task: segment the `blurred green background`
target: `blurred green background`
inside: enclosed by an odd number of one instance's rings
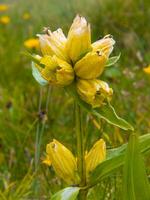
[[[64,93],[63,89],[46,87],[42,88],[36,82],[32,76],[30,60],[21,53],[27,50],[33,53],[38,52],[38,49],[28,49],[24,46],[24,42],[31,38],[36,38],[36,33],[41,33],[44,27],[48,27],[53,31],[61,26],[66,36],[75,14],[83,15],[91,25],[92,31],[92,40],[94,41],[102,37],[107,34],[112,34],[116,42],[115,48],[113,55],[121,54],[119,62],[112,67],[107,69],[103,75],[101,80],[107,80],[114,91],[112,103],[120,116],[124,118],[134,126],[137,133],[141,135],[150,131],[150,75],[142,70],[150,64],[150,1],[148,0],[61,0],[12,0],[0,1],[1,5],[3,3],[9,6],[8,10],[4,11],[0,11],[0,18],[7,15],[11,20],[5,23],[0,20],[0,187],[4,188],[5,185],[14,182],[20,182],[27,172],[34,157],[35,144],[35,135],[37,131],[41,131],[44,124],[41,158],[44,156],[45,146],[53,138],[60,140],[75,151],[75,145],[73,107],[73,101]],[[118,128],[107,125],[104,121],[99,121],[90,116],[85,120],[89,121],[88,136],[92,135],[87,147],[91,145],[96,138],[103,137],[107,142],[108,148],[117,146],[127,141],[128,134]],[[57,183],[57,187],[61,187],[61,183],[59,179],[54,178],[53,172],[47,172],[46,167],[42,165],[39,174],[40,178],[43,182],[40,188],[41,195],[47,194],[56,190],[53,183]],[[49,178],[49,183],[46,181],[45,176]],[[50,192],[48,183],[52,187]]]

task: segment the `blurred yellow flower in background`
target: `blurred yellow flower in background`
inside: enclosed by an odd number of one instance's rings
[[[26,48],[33,49],[38,49],[39,47],[39,40],[35,38],[32,38],[28,39],[24,41],[24,45]]]
[[[0,12],[3,11],[7,11],[9,7],[8,6],[7,4],[0,4]]]
[[[10,17],[8,16],[1,16],[0,18],[0,22],[1,24],[5,24],[5,25],[10,23]]]
[[[26,12],[25,12],[22,17],[24,20],[29,20],[31,17],[30,13]]]
[[[146,66],[148,67],[143,68],[143,71],[148,74],[150,74],[150,65]]]

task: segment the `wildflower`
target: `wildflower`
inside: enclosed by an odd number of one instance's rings
[[[73,81],[74,77],[74,72],[71,65],[65,61],[60,59],[56,56],[50,57],[52,56],[45,56],[41,58],[40,63],[46,66],[42,69],[41,68],[41,73],[42,77],[48,81],[53,84],[56,84],[62,86],[68,85]]]
[[[106,156],[106,145],[104,140],[102,139],[99,140],[95,143],[91,149],[87,154],[85,157],[86,168],[86,172],[87,178],[88,178],[90,174],[97,166],[99,164],[105,160]]]
[[[39,48],[39,40],[34,38],[29,38],[31,39],[27,39],[24,43],[24,45],[25,47],[30,49]]]
[[[106,101],[110,101],[113,93],[113,90],[110,88],[109,87],[107,83],[103,81],[96,79],[89,80],[85,80],[79,79],[77,82],[77,91],[81,99],[90,104],[94,107],[98,107],[106,103]]]
[[[0,4],[0,12],[3,11],[7,11],[9,7],[8,6],[7,4]]]
[[[77,170],[77,160],[73,155],[70,150],[69,150],[63,145],[61,143],[54,139],[52,143],[47,144],[46,151],[47,154],[43,162],[45,164],[53,167],[57,175],[63,179],[65,181],[70,184],[75,184],[79,183],[80,179]],[[105,160],[106,156],[106,147],[105,142],[102,138],[95,143],[88,153],[86,153],[85,157],[85,161],[86,175],[88,179],[90,175],[90,174],[97,166],[98,165]]]
[[[90,104],[94,107],[98,107],[103,105],[106,101],[111,99],[112,93],[112,89],[104,82],[96,79],[103,73],[106,64],[113,49],[115,42],[111,35],[107,35],[101,39],[91,44],[91,31],[90,26],[87,22],[85,18],[77,15],[74,20],[66,37],[63,32],[60,28],[53,32],[47,28],[44,30],[44,34],[38,34],[41,52],[42,54],[40,62],[45,67],[40,69],[39,65],[36,65],[41,74],[41,76],[51,84],[55,84],[65,86],[75,83],[77,92],[78,92],[80,97],[89,104]]]
[[[45,55],[55,55],[59,57],[64,60],[68,61],[69,59],[65,50],[66,39],[65,35],[64,35],[62,30],[60,28],[56,30],[57,31],[51,32],[49,29],[47,33],[48,34],[42,35],[39,34],[37,35],[39,38],[41,50],[44,56]]]
[[[25,12],[22,17],[24,20],[29,20],[31,17],[30,13],[26,12]]]
[[[105,64],[107,60],[107,57],[102,52],[98,51],[96,52],[90,52],[88,53],[81,59],[75,64],[74,69],[77,76],[83,79],[94,79],[101,75],[104,69]]]
[[[150,74],[150,65],[146,66],[148,67],[143,68],[143,71],[148,74]]]
[[[79,180],[79,178],[77,172],[77,165],[75,157],[73,155],[70,150],[69,150],[63,145],[61,143],[54,139],[52,143],[47,144],[46,151],[46,152],[48,156],[44,162],[45,163],[49,165],[51,164],[53,167],[57,175],[60,177],[69,184],[74,184],[78,182]]]
[[[10,17],[8,16],[1,16],[0,19],[0,23],[1,23],[6,25],[10,23]]]
[[[73,23],[69,31],[66,45],[66,49],[69,55],[69,56],[73,63],[79,59],[82,56],[91,50],[91,36],[90,25],[89,25],[84,17],[79,17],[81,16],[77,15],[73,22]]]

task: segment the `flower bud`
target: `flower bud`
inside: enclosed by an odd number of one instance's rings
[[[53,142],[49,143],[46,148],[46,152],[48,155],[51,161],[51,163],[57,175],[60,177],[69,184],[74,184],[78,182],[79,180],[79,178],[77,172],[77,165],[75,157],[73,155],[70,150],[69,150],[63,145],[56,140],[54,138]]]
[[[55,56],[51,57],[52,56],[44,56],[41,60],[41,64],[43,64],[46,66],[42,69],[41,73],[42,77],[48,81],[52,84],[56,84],[61,86],[65,86],[70,84],[74,79],[74,71],[71,65]]]
[[[105,65],[107,60],[107,58],[104,53],[102,53],[99,51],[95,52],[91,52],[87,53],[84,57],[75,64],[74,69],[77,76],[83,79],[92,79],[96,78],[101,75],[104,70]]]
[[[106,35],[105,37],[97,41],[92,44],[93,51],[97,51],[99,50],[103,52],[108,58],[109,56],[113,50],[113,46],[115,43],[115,42],[111,35]]]
[[[91,50],[91,34],[90,25],[89,25],[84,17],[79,17],[81,16],[77,15],[74,20],[72,25],[69,31],[66,45],[66,49],[70,58],[74,64],[78,59],[79,59],[86,53]]]
[[[61,29],[57,29],[56,31],[52,32],[49,30],[48,29],[47,34],[42,35],[38,34],[41,48],[41,50],[44,56],[45,55],[55,55],[64,60],[69,61],[68,55],[67,55],[65,47],[66,43],[66,38]]]
[[[86,171],[87,179],[90,174],[97,166],[98,165],[103,161],[105,160],[106,156],[106,145],[104,140],[102,139],[99,140],[95,143],[91,149],[87,154],[85,157],[86,169]]]
[[[81,99],[89,104],[91,104],[93,108],[94,107],[99,107],[103,105],[108,101],[111,100],[112,94],[113,94],[113,90],[110,88],[109,87],[107,83],[103,81],[95,79],[89,80],[85,80],[79,79],[77,82],[77,91]]]

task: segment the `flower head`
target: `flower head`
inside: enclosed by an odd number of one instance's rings
[[[43,34],[38,34],[40,46],[40,49],[42,54],[40,63],[45,67],[41,68],[37,65],[36,65],[40,72],[42,77],[51,84],[61,85],[65,87],[73,83],[76,87],[76,89],[81,99],[92,105],[94,107],[98,107],[103,105],[108,100],[110,100],[113,93],[111,88],[109,88],[108,84],[104,82],[96,79],[102,74],[105,69],[106,64],[113,49],[115,42],[111,35],[107,35],[101,39],[91,44],[91,33],[90,24],[88,24],[85,18],[77,15],[73,21],[67,36],[67,38],[63,32],[59,27],[56,31],[52,31],[45,27]]]
[[[54,139],[51,143],[47,144],[46,150],[47,156],[44,162],[45,163],[49,165],[52,165],[57,175],[63,179],[65,181],[70,184],[78,183],[79,179],[77,172],[77,165],[75,157],[73,155],[70,150],[69,150],[63,145],[61,143]]]

